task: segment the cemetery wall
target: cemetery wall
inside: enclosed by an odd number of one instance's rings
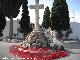
[[[78,39],[76,38],[80,39],[80,23],[76,22],[71,22],[70,25],[72,29],[72,33],[69,35],[69,39]],[[9,36],[9,25],[10,21],[7,21],[6,24],[6,26],[4,30],[3,31],[3,37],[5,37]],[[14,20],[13,25],[13,33],[16,34],[18,33],[17,29],[19,26],[19,20],[17,21],[18,20]],[[32,25],[34,26],[33,23]]]

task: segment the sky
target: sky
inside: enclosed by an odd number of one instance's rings
[[[76,22],[80,23],[80,9],[79,4],[80,6],[80,0],[66,0],[68,6],[69,12],[70,22]],[[44,9],[40,9],[39,12],[39,18],[40,16],[39,23],[41,24],[43,20],[43,16],[45,7],[48,6],[49,6],[50,11],[51,10],[52,4],[54,1],[55,0],[40,0],[40,2],[39,0],[40,4],[44,4]],[[33,23],[35,23],[35,10],[34,9],[30,9],[29,7],[29,11],[30,21]],[[35,5],[35,0],[28,0],[28,6],[33,5]],[[22,10],[22,6],[20,9],[20,13],[18,14],[17,18],[16,18],[13,20],[20,19],[21,19]],[[76,18],[71,18],[74,17]]]

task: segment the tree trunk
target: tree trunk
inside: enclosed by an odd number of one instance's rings
[[[14,17],[10,16],[10,24],[9,33],[9,37],[12,41],[13,35],[13,18]]]
[[[62,33],[59,29],[56,34],[56,38],[60,40],[61,42],[62,38]]]

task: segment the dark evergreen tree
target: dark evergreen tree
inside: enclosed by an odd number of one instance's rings
[[[19,8],[20,8],[23,1],[24,0],[2,0],[2,5],[4,12],[5,16],[6,15],[9,19],[11,15],[13,18],[16,18],[20,11],[19,12]]]
[[[45,9],[44,13],[43,18],[42,26],[47,29],[48,28],[49,28],[51,24],[50,21],[50,11],[48,5]]]
[[[69,25],[70,20],[69,15],[68,6],[66,2],[66,0],[54,0],[52,9],[51,10],[51,26],[52,30],[54,30],[58,31],[59,35],[60,34],[62,30],[66,30],[70,29],[70,23]]]
[[[6,21],[5,16],[3,13],[1,6],[0,8],[0,36],[3,36],[3,33],[2,33],[6,25]]]
[[[10,27],[9,36],[11,40],[13,36],[13,18],[16,18],[20,11],[19,10],[19,9],[21,5],[23,0],[1,0],[2,4],[3,12],[7,18],[8,17],[10,20]]]
[[[30,27],[30,18],[28,8],[27,3],[28,5],[28,1],[26,0],[24,0],[22,6],[23,11],[22,9],[23,14],[22,12],[22,17],[20,23],[20,32],[24,34],[24,36],[28,34],[28,33],[32,31],[32,29]]]

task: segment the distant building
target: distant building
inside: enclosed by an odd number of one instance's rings
[[[24,36],[22,34],[18,32],[18,28],[20,27],[19,21],[21,20],[19,19],[15,20],[13,20],[13,38],[14,36],[20,37]],[[3,31],[3,37],[9,37],[9,25],[10,27],[9,23],[10,25],[10,20],[8,21],[6,21],[6,25],[4,30]],[[33,30],[34,28],[34,23],[30,23],[30,26]],[[18,35],[19,36],[17,36],[17,35]]]
[[[78,39],[76,40],[80,39],[80,23],[75,22],[71,22],[70,24],[72,31],[73,32],[69,35],[69,39]],[[16,19],[18,20],[14,20],[13,23],[13,32],[14,36],[20,37],[21,37],[23,36],[24,35],[18,32],[18,28],[20,27],[19,23],[20,19]],[[4,30],[3,31],[3,37],[8,37],[9,35],[9,27],[10,21],[6,21],[6,25]],[[34,28],[34,23],[30,23],[30,26],[33,30]],[[18,35],[19,36],[17,36],[17,35]]]

